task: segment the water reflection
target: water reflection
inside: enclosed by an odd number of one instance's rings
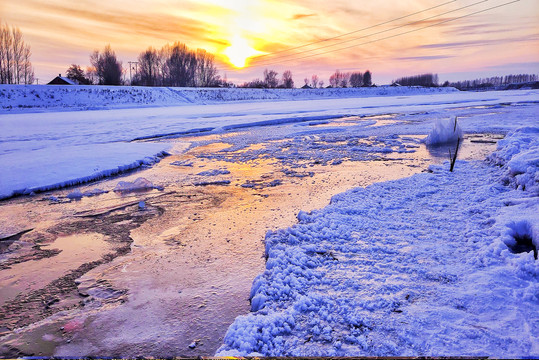
[[[484,160],[487,156],[489,154],[496,150],[497,141],[501,138],[499,135],[489,134],[472,134],[470,135],[465,135],[459,147],[457,159],[460,160]],[[450,160],[450,153],[455,154],[456,144],[443,144],[439,145],[425,147],[428,153],[434,163],[442,163]]]

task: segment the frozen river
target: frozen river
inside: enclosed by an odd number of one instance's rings
[[[13,174],[1,180],[5,196],[25,187],[38,189],[71,183],[142,165],[139,171],[93,183],[4,200],[0,203],[2,250],[0,280],[3,290],[0,308],[2,352],[6,356],[34,355],[85,356],[186,356],[221,355],[478,355],[512,356],[537,354],[537,342],[531,335],[537,325],[537,303],[533,300],[537,271],[532,252],[513,254],[504,242],[506,224],[516,223],[514,233],[537,228],[537,195],[528,191],[512,190],[513,179],[499,180],[505,173],[483,161],[507,132],[522,126],[537,126],[537,91],[516,91],[294,101],[233,103],[156,108],[2,114],[2,165]],[[427,150],[421,141],[437,120],[457,116],[465,135],[454,177],[441,165],[448,158],[447,149]],[[132,182],[143,177],[151,186],[134,192],[115,192],[120,181]],[[34,279],[31,274],[47,269],[48,278]],[[502,317],[493,309],[506,306],[510,311]],[[515,336],[500,334],[499,328],[511,329]],[[21,185],[26,177],[38,185]],[[172,155],[154,159],[163,150]],[[37,155],[30,161],[23,154]]]
[[[537,101],[538,91],[516,91],[476,93],[468,92],[453,92],[434,94],[415,94],[419,90],[410,89],[408,96],[387,96],[356,98],[341,98],[283,101],[227,102],[206,105],[200,104],[166,107],[153,107],[83,111],[56,111],[55,107],[38,112],[0,112],[0,167],[4,170],[0,183],[0,198],[73,184],[100,178],[154,163],[169,149],[168,143],[147,143],[138,141],[192,133],[204,133],[219,134],[236,129],[292,123],[301,124],[345,116],[359,116],[397,113],[401,114],[430,113],[428,121],[406,127],[401,124],[400,128],[403,133],[426,134],[436,119],[446,117],[445,109],[451,108],[483,106]],[[362,128],[372,125],[367,122],[357,122],[358,131],[373,135],[377,133]],[[499,131],[506,131],[518,124],[499,124],[494,127]],[[468,131],[484,131],[478,127],[489,124],[470,124]]]

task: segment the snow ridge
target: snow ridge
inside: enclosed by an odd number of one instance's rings
[[[523,127],[511,132],[503,139],[498,142],[497,151],[489,156],[489,161],[494,164],[504,168],[506,174],[504,181],[511,184],[516,188],[534,193],[539,196],[539,127]]]
[[[89,110],[157,106],[170,106],[245,101],[278,100],[300,100],[334,98],[343,98],[414,94],[437,94],[459,92],[453,88],[388,87],[317,89],[253,89],[231,88],[177,88],[155,87],[109,86],[88,86],[0,85],[0,111],[21,112],[27,112],[49,110]]]

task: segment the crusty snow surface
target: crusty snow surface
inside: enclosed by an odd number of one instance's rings
[[[538,284],[539,266],[532,250],[516,254],[510,250],[518,240],[529,236],[537,247],[539,232],[539,167],[536,160],[539,153],[538,128],[528,128],[510,135],[511,143],[526,142],[531,136],[535,155],[525,170],[536,178],[513,186],[503,185],[517,181],[509,161],[501,169],[489,163],[457,161],[455,172],[448,172],[448,165],[431,165],[428,172],[407,178],[355,189],[333,197],[328,207],[311,213],[299,212],[297,226],[266,234],[266,270],[254,280],[251,292],[252,313],[238,317],[230,327],[217,356],[255,355],[276,356],[434,356],[453,355],[509,357],[539,355],[539,288]],[[500,149],[491,157],[499,162],[515,150],[502,143]]]

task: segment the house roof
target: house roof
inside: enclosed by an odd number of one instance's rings
[[[61,77],[59,78],[66,82],[70,84],[71,85],[77,85],[77,82],[66,77],[62,77],[64,76]]]
[[[49,82],[48,84],[53,84],[64,83],[68,85],[78,85],[78,82],[74,80],[70,79],[66,77],[61,76],[61,74],[59,74],[59,75]]]

